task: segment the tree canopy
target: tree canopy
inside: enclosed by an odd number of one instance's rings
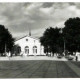
[[[61,48],[63,51],[62,47],[63,45],[63,41],[61,40],[63,40],[61,35],[60,32],[61,29],[56,27],[57,28],[55,28],[49,27],[51,28],[47,28],[44,33],[42,37],[40,39],[41,44],[44,46],[45,50],[45,52],[52,52],[52,53],[60,51],[61,53]]]
[[[4,25],[0,25],[0,52],[2,56],[4,52],[5,54],[5,49],[7,53],[8,52],[11,51],[12,48],[14,44],[14,39],[11,34],[8,30],[8,29],[5,28]]]
[[[63,33],[65,38],[66,48],[68,51],[73,52],[80,51],[80,18],[76,17],[77,18],[70,18],[66,21],[65,21],[64,25],[66,26],[63,28]]]
[[[40,39],[42,45],[48,49],[45,50],[49,52],[49,50],[54,53],[55,52],[59,52],[60,54],[60,50],[62,53],[64,49],[64,45],[65,43],[65,47],[66,51],[70,52],[74,52],[79,51],[80,53],[80,18],[78,17],[74,18],[69,18],[69,19],[65,21],[64,26],[65,24],[64,28],[60,29],[62,28],[53,28],[51,27],[46,29],[43,35]],[[62,33],[59,32],[62,30]]]

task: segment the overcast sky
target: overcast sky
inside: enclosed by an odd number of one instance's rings
[[[29,27],[31,30],[32,36],[34,37],[38,37],[42,36],[42,34],[46,28],[50,27],[48,26],[57,27],[55,26],[60,27],[64,27],[64,23],[68,18],[73,17],[80,17],[80,5],[79,1],[78,3],[61,3],[63,2],[57,3],[51,3],[53,2],[49,3],[50,2],[46,3],[44,2],[40,3],[42,2],[35,3],[31,3],[25,2],[27,3],[0,3],[0,24],[4,25],[7,29],[8,27],[8,30],[12,33],[13,37],[19,38],[24,36],[27,35],[28,35],[29,31]]]

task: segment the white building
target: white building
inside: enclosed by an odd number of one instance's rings
[[[43,46],[41,46],[41,44],[39,40],[39,39],[34,38],[30,36],[25,36],[15,41],[15,45],[19,45],[21,48],[21,55],[45,55]]]

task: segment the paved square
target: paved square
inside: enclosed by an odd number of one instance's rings
[[[79,68],[80,70],[79,66],[80,68],[79,64],[80,66],[80,62],[74,63],[76,62],[61,61],[46,60],[30,60],[26,61],[0,61],[0,78],[76,78],[80,77],[77,73],[73,67],[72,69],[72,66],[75,65],[78,71]],[[79,70],[78,73],[80,73]],[[72,65],[70,64],[74,64]]]

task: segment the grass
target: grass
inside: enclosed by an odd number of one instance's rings
[[[72,77],[77,78],[78,78],[78,76],[75,72],[74,73],[72,69],[68,67],[69,66],[65,64],[67,63],[63,61],[50,61],[46,60],[40,61],[42,60],[38,61],[40,60],[33,61],[29,60],[31,61],[0,61],[0,78],[74,78]]]

